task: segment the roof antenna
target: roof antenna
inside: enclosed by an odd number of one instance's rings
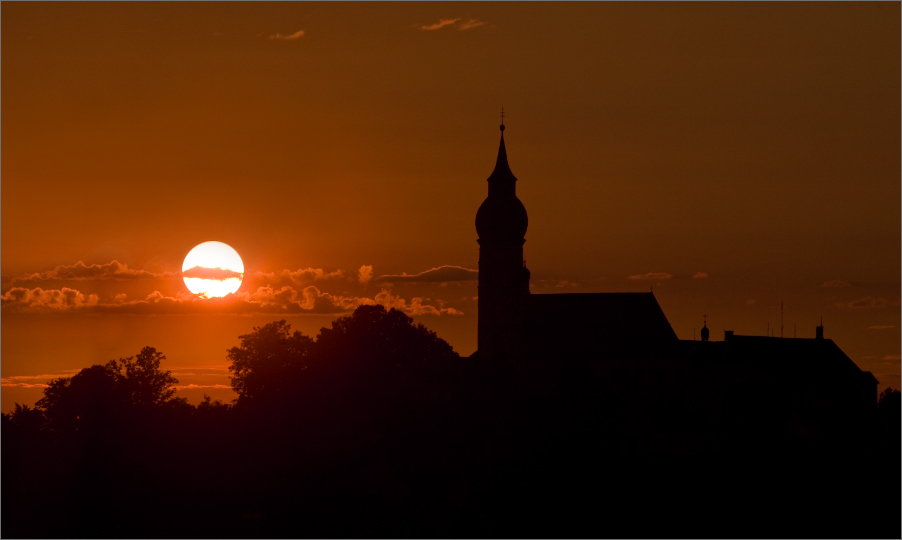
[[[784,323],[783,312],[784,314],[783,305],[784,303],[781,299],[781,336],[779,337],[783,338]]]
[[[502,105],[501,112],[501,122],[500,129],[502,132],[502,136],[505,129],[504,120],[504,110]]]

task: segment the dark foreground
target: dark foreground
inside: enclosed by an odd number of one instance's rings
[[[676,392],[638,400],[622,394],[579,366],[558,365],[531,372],[453,355],[446,362],[419,367],[394,363],[398,350],[383,354],[368,345],[342,351],[321,369],[313,362],[293,373],[289,367],[268,375],[269,392],[253,396],[254,378],[234,407],[207,403],[195,408],[180,400],[111,405],[92,390],[80,415],[69,418],[55,413],[52,402],[43,414],[4,416],[2,454],[2,537],[7,538],[240,538],[343,537],[900,538],[900,441],[898,400],[849,426],[804,437],[786,429],[777,412],[756,404],[754,395],[741,390],[691,396]]]

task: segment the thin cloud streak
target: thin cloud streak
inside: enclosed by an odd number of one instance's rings
[[[423,25],[419,27],[421,30],[428,31],[434,31],[453,24],[461,20],[461,18],[456,18],[452,19],[442,19],[438,22],[430,25]]]
[[[299,30],[291,34],[285,35],[284,36],[279,33],[273,34],[269,36],[269,39],[274,40],[295,40],[299,39],[305,35],[305,33],[303,30]]]
[[[376,283],[436,283],[462,281],[476,281],[478,278],[478,270],[474,270],[456,266],[442,266],[427,270],[418,274],[409,275],[405,273],[401,275],[390,275],[380,276],[373,281]]]
[[[481,26],[485,24],[485,22],[479,21],[476,19],[470,19],[462,23],[458,26],[457,31],[463,31],[467,30]]]
[[[627,279],[632,280],[664,280],[672,278],[672,274],[661,272],[656,273],[654,272],[650,272],[645,274],[629,276]]]
[[[885,308],[891,306],[900,306],[900,300],[892,301],[885,298],[876,298],[869,296],[849,302],[847,306],[854,309],[881,308]]]

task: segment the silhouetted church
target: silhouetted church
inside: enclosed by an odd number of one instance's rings
[[[516,195],[516,178],[509,167],[502,123],[500,145],[495,167],[488,179],[488,195],[475,216],[479,248],[478,287],[478,349],[473,358],[501,360],[522,368],[564,363],[582,365],[601,375],[608,389],[640,396],[669,388],[713,397],[717,384],[761,394],[788,425],[787,429],[801,437],[818,429],[818,418],[838,411],[864,410],[876,406],[877,381],[870,372],[861,371],[831,340],[824,339],[820,325],[814,339],[738,336],[728,331],[723,342],[710,342],[706,325],[702,332],[702,341],[679,340],[652,293],[531,294],[529,288],[530,273],[524,263],[523,248],[528,222],[526,209]]]

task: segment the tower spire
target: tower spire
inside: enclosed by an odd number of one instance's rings
[[[506,183],[511,181],[516,182],[516,178],[513,174],[509,167],[504,138],[504,132],[505,128],[504,121],[504,110],[502,105],[501,116],[501,123],[500,127],[501,133],[501,138],[495,167],[491,175],[488,180],[490,184],[499,182]]]

